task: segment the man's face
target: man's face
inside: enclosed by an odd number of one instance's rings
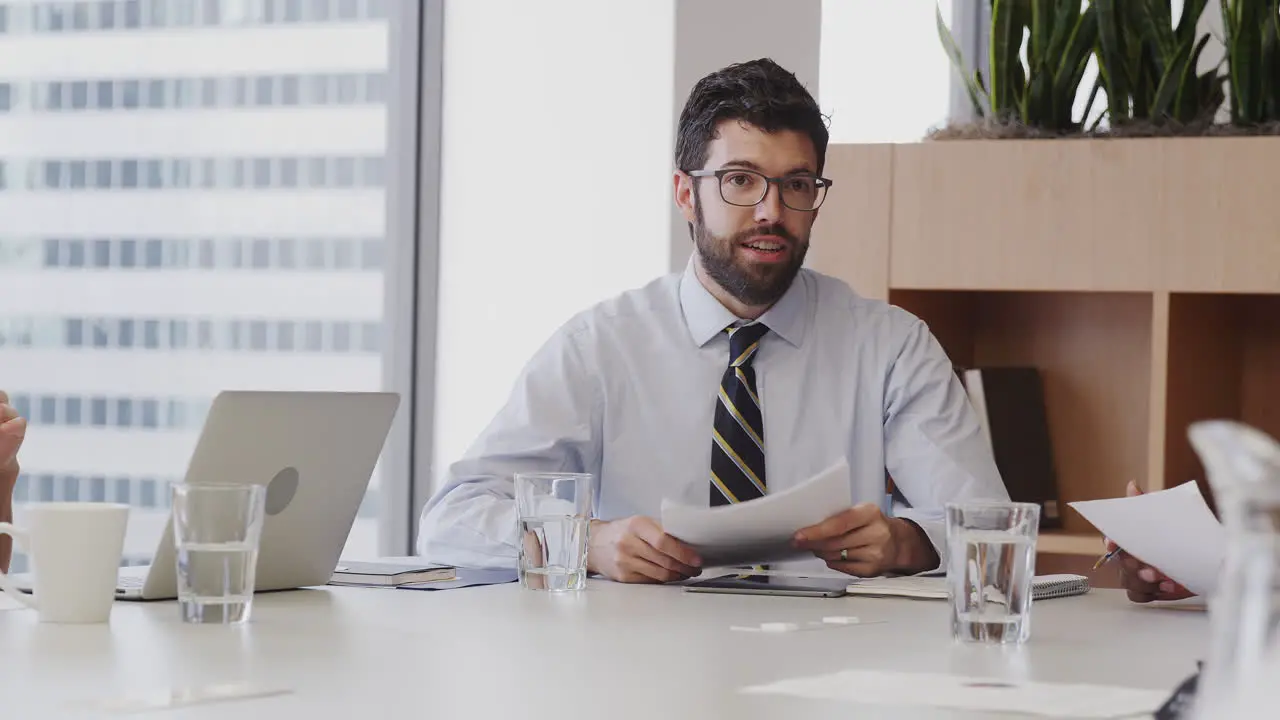
[[[753,307],[772,305],[787,291],[803,264],[816,211],[795,210],[783,204],[778,185],[770,184],[764,200],[751,207],[741,207],[724,201],[717,178],[692,178],[677,174],[677,200],[693,229],[696,250],[705,273],[738,302]],[[705,170],[732,168],[754,170],[770,177],[817,174],[817,157],[812,141],[803,133],[786,130],[771,134],[737,120],[721,122],[710,145]]]

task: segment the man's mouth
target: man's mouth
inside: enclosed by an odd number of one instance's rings
[[[786,249],[787,243],[777,239],[767,238],[756,238],[743,243],[743,246],[757,251],[769,253],[781,252]]]

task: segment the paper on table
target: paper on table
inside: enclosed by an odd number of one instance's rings
[[[852,506],[850,472],[846,461],[842,459],[834,465],[796,486],[747,502],[710,508],[694,508],[664,498],[661,508],[661,523],[666,533],[692,546],[702,559],[704,566],[752,564],[812,556],[810,552],[797,550],[789,544],[796,531],[822,521]]]
[[[1135,496],[1068,503],[1101,532],[1131,555],[1156,568],[1193,592],[1204,596],[1215,588],[1220,567],[1225,557],[1226,539],[1225,529],[1214,516],[1194,482],[1187,482],[1174,488]]]
[[[966,677],[938,674],[848,670],[825,675],[785,680],[769,684],[744,688],[745,693],[790,695],[799,697],[885,706],[910,706],[993,712],[1010,712],[1062,718],[1117,718],[1137,715],[1146,716],[1155,711],[1168,696],[1169,692],[1094,685],[1047,683],[1007,683],[998,679]]]

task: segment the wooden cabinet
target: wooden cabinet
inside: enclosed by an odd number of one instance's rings
[[[863,295],[887,299],[924,319],[955,362],[961,365],[1034,365],[1041,368],[1062,502],[1122,495],[1129,479],[1154,490],[1205,477],[1185,434],[1191,421],[1209,418],[1236,418],[1280,438],[1280,201],[1273,195],[1280,161],[1280,138],[1208,138],[1132,140],[953,141],[889,146],[832,145],[825,174],[836,182],[815,229],[810,265],[845,280]],[[1086,570],[1102,548],[1102,538],[1076,513],[1066,508],[1064,530],[1044,533],[1040,542],[1041,570]],[[1092,574],[1098,586],[1115,584],[1114,567]]]

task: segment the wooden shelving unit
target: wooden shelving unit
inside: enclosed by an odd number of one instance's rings
[[[958,141],[901,145],[832,145],[825,174],[836,182],[815,228],[810,266],[848,281],[859,293],[897,304],[925,320],[950,356],[959,365],[1036,365],[1042,371],[1061,502],[1119,496],[1130,479],[1149,491],[1197,480],[1208,497],[1203,470],[1186,438],[1187,426],[1200,418],[1233,417],[1280,438],[1280,205],[1263,192],[1280,163],[1280,142],[1271,137],[1085,141]],[[1087,573],[1099,587],[1116,584],[1116,567],[1090,570],[1104,544],[1094,528],[1065,506],[1063,530],[1043,533],[1038,548],[1038,571]]]

